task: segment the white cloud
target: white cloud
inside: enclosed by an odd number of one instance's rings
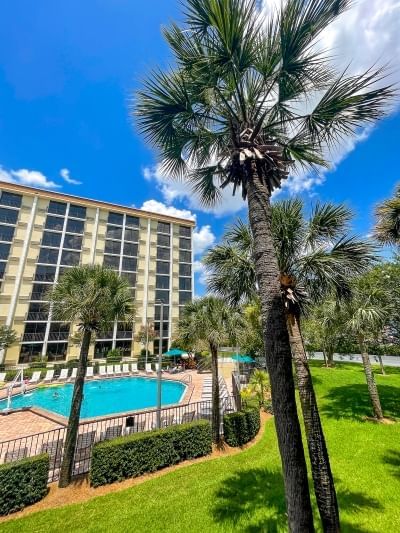
[[[175,217],[180,218],[196,221],[196,215],[189,210],[175,208],[174,206],[168,205],[153,199],[144,202],[140,208],[143,210]]]
[[[55,189],[53,188],[60,188],[61,186],[50,180],[43,174],[39,171],[25,169],[13,170],[8,171],[1,167],[0,168],[0,180],[12,183],[20,184],[34,187]]]
[[[69,169],[65,168],[64,168],[60,170],[60,175],[64,180],[66,182],[69,184],[74,185],[80,185],[83,183],[82,182],[77,180],[70,177],[70,173]]]
[[[193,270],[195,274],[197,274],[196,278],[198,283],[205,285],[207,284],[207,275],[205,267],[203,263],[199,260],[195,260],[193,264]]]
[[[200,229],[196,229],[193,233],[193,246],[194,254],[200,254],[213,245],[216,239],[214,234],[211,229],[211,225],[204,225]]]

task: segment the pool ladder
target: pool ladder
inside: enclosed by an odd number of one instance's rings
[[[11,407],[12,392],[19,378],[21,378],[21,390],[24,391],[25,383],[24,385],[23,374],[23,368],[20,368],[10,385],[8,386],[7,391],[7,406],[3,411],[7,412],[10,411]]]

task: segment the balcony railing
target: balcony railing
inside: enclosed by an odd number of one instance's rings
[[[48,312],[28,312],[26,318],[27,321],[47,321],[48,319]]]
[[[48,340],[51,341],[57,341],[68,340],[69,334],[69,332],[49,332],[49,335]]]
[[[22,341],[25,342],[40,341],[44,341],[45,333],[43,332],[39,333],[24,333],[23,338],[22,336]]]

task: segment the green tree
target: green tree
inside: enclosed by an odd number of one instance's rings
[[[17,342],[18,338],[17,332],[8,326],[4,325],[0,325],[0,355],[10,346],[16,342]],[[0,364],[2,364],[3,360],[0,360]]]
[[[353,278],[367,269],[374,257],[371,245],[348,234],[352,214],[346,207],[329,203],[316,205],[307,219],[304,215],[304,205],[298,198],[277,202],[271,206],[271,232],[280,275],[281,291],[285,308],[287,325],[296,371],[316,496],[321,515],[325,523],[335,522],[337,511],[336,493],[327,450],[301,330],[301,319],[311,303],[316,303],[334,290],[339,297],[347,294],[351,291],[350,283]],[[225,235],[224,241],[206,254],[204,262],[208,271],[209,288],[233,304],[253,299],[258,291],[253,254],[254,245],[251,228],[240,220]]]
[[[393,197],[386,200],[377,205],[375,212],[375,216],[376,222],[374,232],[376,239],[383,244],[399,247],[400,243],[400,184],[397,184]]]
[[[255,369],[251,376],[250,380],[249,385],[250,390],[254,392],[258,400],[260,407],[264,404],[266,398],[266,394],[268,393],[270,389],[268,373],[263,370],[259,369]]]
[[[218,351],[220,347],[227,343],[235,342],[238,330],[243,326],[243,320],[241,315],[237,309],[230,308],[221,299],[209,296],[194,301],[186,305],[183,312],[183,316],[179,323],[179,337],[194,347],[199,343],[207,343],[211,356],[212,382],[212,422],[213,438],[215,442],[219,442],[220,418],[219,397],[220,399],[218,368]]]
[[[79,329],[82,333],[82,340],[76,379],[74,385],[71,407],[68,423],[63,459],[60,472],[59,487],[65,487],[70,483],[73,471],[73,462],[79,426],[80,413],[83,396],[83,391],[89,350],[92,334],[107,330],[116,320],[128,323],[132,322],[133,316],[132,297],[126,280],[119,277],[117,273],[109,269],[98,265],[74,267],[68,270],[49,293],[49,300],[52,310],[52,315],[55,320],[77,324]]]
[[[279,280],[279,273],[271,233],[270,195],[296,167],[308,168],[327,164],[324,154],[344,137],[356,133],[359,127],[383,117],[387,101],[395,94],[391,87],[373,87],[382,77],[382,69],[370,69],[358,75],[336,73],[327,50],[320,51],[316,46],[322,31],[351,5],[351,0],[288,0],[265,21],[258,10],[256,0],[184,0],[183,25],[173,24],[163,32],[172,52],[174,68],[165,71],[155,70],[149,77],[135,99],[134,112],[142,135],[159,150],[163,171],[176,178],[186,180],[205,205],[211,205],[220,200],[222,187],[231,186],[234,195],[239,189],[248,204],[250,223],[254,238],[254,260],[261,306],[265,349],[271,383],[273,407],[284,477],[290,531],[313,530],[313,523],[305,459],[296,407],[290,349]],[[337,512],[331,524],[323,519],[324,527],[339,529]]]

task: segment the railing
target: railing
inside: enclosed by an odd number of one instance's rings
[[[97,442],[108,440],[123,435],[154,430],[157,426],[157,408],[146,411],[129,413],[115,417],[109,417],[81,423],[79,429],[74,460],[73,476],[89,472],[93,446]],[[57,481],[59,475],[67,429],[63,427],[54,430],[6,441],[0,443],[0,464],[43,453],[48,453],[50,458],[49,482]],[[180,424],[202,419],[211,420],[212,401],[203,401],[191,403],[161,408],[161,427],[165,428],[172,425]],[[231,396],[221,400],[220,407],[222,415],[227,412],[236,411],[235,402]],[[220,430],[222,434],[222,424]]]
[[[242,408],[241,396],[240,391],[241,391],[240,376],[236,371],[232,371],[232,393],[235,399],[237,408],[240,411]]]
[[[33,312],[33,311],[27,313],[26,320],[31,320],[36,321],[34,320],[43,321],[47,321],[48,319],[49,313],[47,312]]]

